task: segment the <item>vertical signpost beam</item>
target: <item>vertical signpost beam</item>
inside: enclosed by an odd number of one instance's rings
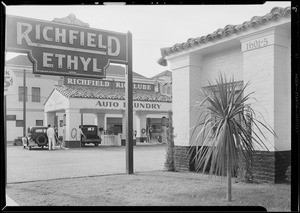
[[[26,71],[24,68],[23,81],[23,135],[25,138],[26,134]]]
[[[126,114],[126,126],[127,124],[126,133],[126,173],[129,174],[133,174],[133,90],[132,69],[132,35],[129,31],[127,34],[127,52],[128,60],[126,68],[125,77],[125,98],[126,108],[125,110]]]
[[[4,138],[5,154],[4,158],[5,162],[5,189],[7,185],[7,103],[6,94],[4,94],[4,107],[3,105],[4,113]]]

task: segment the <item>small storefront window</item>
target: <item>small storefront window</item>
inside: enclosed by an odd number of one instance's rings
[[[41,98],[40,93],[40,88],[38,87],[32,87],[32,102],[40,102],[40,96]]]
[[[16,120],[16,127],[23,127],[23,120]]]
[[[105,134],[112,135],[119,135],[117,134],[122,133],[122,118],[116,118],[108,117],[107,120],[107,129],[105,133]]]
[[[19,102],[23,102],[24,92],[24,87],[20,86],[19,87],[18,92],[18,96]],[[26,86],[25,95],[26,103],[28,100],[28,95],[27,88]]]
[[[43,126],[43,120],[36,120],[36,126]]]
[[[160,123],[155,123],[157,124],[153,124],[151,125],[153,133],[160,132],[161,132],[162,128],[162,124]]]

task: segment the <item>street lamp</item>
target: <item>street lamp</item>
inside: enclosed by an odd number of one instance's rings
[[[163,66],[167,66],[167,64],[168,64],[166,59],[162,57],[158,59],[157,62],[159,65]]]

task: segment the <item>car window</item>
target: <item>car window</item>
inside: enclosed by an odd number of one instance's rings
[[[46,133],[48,131],[45,129],[35,129],[34,132],[37,133]]]

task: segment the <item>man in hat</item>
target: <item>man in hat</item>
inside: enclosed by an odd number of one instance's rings
[[[47,134],[48,140],[48,144],[49,150],[53,149],[54,151],[55,147],[55,132],[53,128],[52,128],[50,124],[48,124]]]

